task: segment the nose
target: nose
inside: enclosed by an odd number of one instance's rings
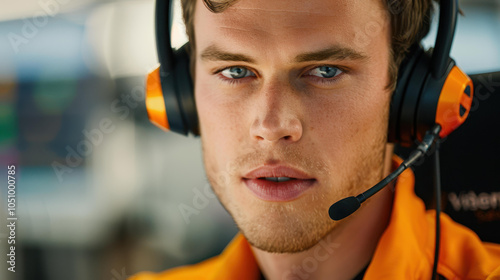
[[[250,129],[250,134],[252,138],[263,143],[272,143],[283,142],[290,143],[299,141],[303,133],[303,127],[300,119],[299,98],[296,93],[285,84],[274,83],[274,85],[265,86],[257,95],[257,101],[254,107],[253,120]]]

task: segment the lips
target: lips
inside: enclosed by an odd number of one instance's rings
[[[246,174],[243,178],[243,180],[248,188],[260,199],[268,201],[278,201],[282,202],[289,201],[296,199],[307,190],[314,186],[317,181],[316,179],[304,172],[287,166],[277,165],[279,166],[266,166],[258,168]]]

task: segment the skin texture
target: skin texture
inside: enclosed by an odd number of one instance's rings
[[[337,223],[328,217],[328,209],[331,204],[345,197],[358,194],[377,183],[390,169],[392,147],[386,143],[389,106],[391,94],[387,89],[390,52],[390,30],[387,12],[380,1],[302,0],[273,1],[259,0],[241,0],[220,14],[208,12],[201,1],[197,3],[194,22],[196,45],[195,95],[200,124],[202,145],[207,176],[221,203],[232,216],[242,232],[250,243],[266,279],[339,279],[350,279],[369,262],[379,238],[386,226],[392,205],[392,190],[388,187],[369,200],[355,214]],[[304,172],[316,179],[314,186],[292,201],[272,202],[260,199],[245,186],[243,176],[258,167],[278,164],[286,165]],[[334,78],[324,78],[318,70],[322,66],[336,67],[341,70]],[[332,48],[336,50],[335,55],[328,58],[311,57],[306,54]],[[232,79],[227,68],[236,66],[248,76],[240,79]],[[308,258],[315,260],[317,266],[312,266]]]

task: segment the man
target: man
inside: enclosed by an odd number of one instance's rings
[[[427,34],[432,3],[423,0],[401,1],[397,7],[380,0],[350,1],[341,0],[279,1],[253,0],[184,0],[183,7],[192,53],[191,61],[206,173],[212,187],[222,204],[234,219],[241,231],[221,255],[194,266],[179,268],[159,274],[139,274],[132,279],[429,279],[432,273],[434,242],[434,219],[413,192],[413,174],[409,171],[403,173],[395,184],[384,189],[367,201],[356,213],[338,222],[331,221],[327,210],[334,201],[363,192],[389,173],[399,161],[393,157],[393,146],[387,143],[389,106],[397,75],[397,70],[409,46]],[[442,216],[442,250],[437,273],[448,279],[496,279],[500,276],[500,247],[482,244],[475,234]]]

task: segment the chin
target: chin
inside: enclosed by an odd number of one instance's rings
[[[336,227],[339,222],[334,222],[328,217],[327,206],[323,207],[320,203],[311,204],[311,202],[297,200],[292,202],[282,203],[275,203],[265,202],[256,207],[252,204],[251,211],[242,211],[243,209],[239,207],[232,209],[228,209],[240,230],[252,246],[263,251],[275,253],[298,253],[309,249],[315,245]],[[310,207],[314,205],[317,207]]]
[[[259,227],[249,227],[242,231],[243,234],[252,246],[260,250],[272,253],[297,253],[305,251],[313,247],[331,231],[333,226],[330,224],[329,226],[320,230],[315,225],[313,229],[302,226],[294,226],[288,225],[283,227],[281,226],[258,230]]]

